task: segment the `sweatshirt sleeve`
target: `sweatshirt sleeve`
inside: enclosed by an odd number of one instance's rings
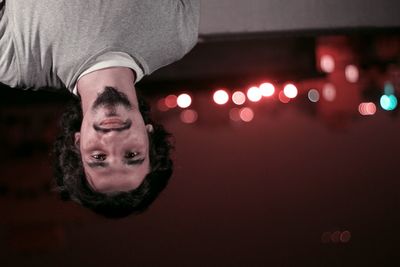
[[[196,44],[198,39],[198,35],[200,15],[200,4],[201,4],[200,0],[180,0],[181,8],[181,12],[183,18],[182,23],[180,26],[181,38],[184,44],[184,54],[188,53]]]

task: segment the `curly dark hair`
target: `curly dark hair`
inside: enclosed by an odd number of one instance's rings
[[[62,116],[60,123],[61,131],[54,144],[53,149],[53,166],[55,179],[60,196],[64,200],[72,200],[90,209],[96,213],[109,218],[118,218],[125,217],[131,214],[137,214],[146,210],[166,186],[172,173],[173,165],[170,155],[172,147],[170,140],[171,135],[165,131],[163,126],[153,122],[150,117],[150,107],[139,94],[138,97],[139,109],[144,120],[145,124],[153,124],[153,131],[148,134],[149,138],[149,146],[150,167],[151,169],[140,186],[134,190],[128,192],[102,193],[94,191],[89,184],[84,173],[83,165],[79,149],[75,147],[74,134],[80,131],[82,120],[82,112],[80,99],[76,97],[73,98]]]

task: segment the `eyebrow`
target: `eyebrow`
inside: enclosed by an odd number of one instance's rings
[[[87,165],[92,168],[103,167],[109,167],[109,163],[107,162],[87,162]],[[142,165],[145,160],[145,158],[137,160],[128,160],[124,159],[123,161],[125,164],[130,166],[135,165]]]

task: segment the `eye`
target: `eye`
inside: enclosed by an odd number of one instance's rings
[[[125,158],[130,159],[134,158],[140,153],[136,152],[128,152],[125,154]]]
[[[96,160],[100,161],[104,161],[106,159],[106,155],[104,154],[93,154],[91,157]]]

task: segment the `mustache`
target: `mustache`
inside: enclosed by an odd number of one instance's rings
[[[120,92],[115,88],[106,86],[103,92],[98,95],[93,105],[92,109],[96,109],[103,106],[110,107],[110,108],[114,107],[118,105],[122,105],[127,108],[131,110],[132,106],[126,94]]]
[[[121,132],[125,130],[126,130],[130,129],[132,125],[132,121],[129,119],[123,123],[121,127],[111,128],[104,128],[96,124],[93,125],[93,127],[96,132],[104,133],[113,132],[111,131]]]

